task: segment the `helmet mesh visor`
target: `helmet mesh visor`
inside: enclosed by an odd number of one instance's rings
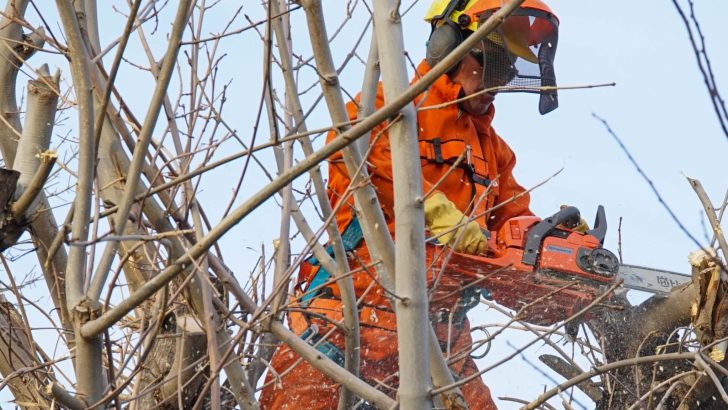
[[[497,88],[497,92],[526,92],[541,93],[541,87],[548,86],[555,86],[556,82],[552,69],[550,77],[541,72],[540,64],[531,62],[516,55],[503,45],[504,43],[499,33],[491,33],[481,46],[475,49],[472,54],[481,61],[484,68],[483,73],[483,81],[487,88]],[[528,47],[538,57],[541,44]]]
[[[548,15],[519,14],[508,17],[500,27],[489,34],[479,47],[473,50],[473,55],[482,61],[483,68],[483,82],[487,88],[495,88],[499,92],[528,92],[541,94],[539,109],[543,114],[555,109],[558,104],[555,90],[551,88],[556,86],[553,64],[558,36],[558,23]],[[482,24],[491,13],[485,13],[479,17]]]

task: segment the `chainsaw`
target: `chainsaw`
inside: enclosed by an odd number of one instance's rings
[[[435,267],[447,273],[463,279],[484,290],[486,295],[500,304],[521,313],[531,323],[548,325],[566,319],[601,298],[602,303],[609,303],[617,286],[660,294],[669,293],[672,288],[691,280],[690,276],[667,271],[622,264],[614,253],[603,247],[607,226],[604,207],[599,205],[593,229],[583,232],[572,230],[580,222],[580,211],[574,207],[565,207],[551,217],[541,219],[535,216],[516,217],[506,221],[497,232],[490,232],[488,254],[484,256],[455,253],[449,255],[440,248],[428,247],[428,259],[435,262]]]

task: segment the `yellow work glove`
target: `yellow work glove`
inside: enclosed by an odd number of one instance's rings
[[[465,222],[467,218],[442,192],[435,192],[424,201],[424,207],[425,223],[432,236],[437,237],[438,241],[443,244],[449,244],[457,251],[472,254],[483,254],[487,249],[487,239],[476,221]],[[452,242],[459,238],[456,244]],[[457,229],[454,228],[459,225]]]
[[[580,219],[579,224],[572,228],[569,228],[574,231],[582,233],[586,233],[590,228],[588,224],[585,219],[581,218]],[[564,209],[569,205],[562,205],[561,204],[560,209]]]

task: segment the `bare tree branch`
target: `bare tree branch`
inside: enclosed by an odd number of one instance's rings
[[[429,350],[430,341],[426,327],[419,325],[429,320],[425,264],[424,217],[422,205],[418,199],[422,192],[422,173],[419,162],[410,160],[411,153],[419,150],[417,138],[417,120],[414,108],[410,103],[399,111],[403,118],[392,126],[389,132],[391,145],[394,194],[395,230],[398,239],[395,244],[395,293],[403,298],[396,301],[400,385],[398,392],[401,409],[428,409],[433,406],[429,392],[431,385],[429,356],[422,356],[421,352]],[[401,57],[404,53],[404,46],[398,1],[381,1],[374,4],[374,16],[385,95],[385,100],[391,100],[406,89],[409,82],[405,65]]]
[[[724,257],[724,261],[728,256],[728,243],[725,238],[717,216],[710,200],[707,196],[699,180],[688,177],[686,178],[696,193],[703,206],[706,215],[710,223],[714,235],[717,240]]]
[[[128,219],[128,215],[132,205],[137,186],[150,142],[173,72],[181,44],[181,40],[191,4],[191,0],[184,0],[179,3],[168,48],[164,58],[153,96],[135,148],[131,164],[126,176],[126,187],[122,196],[118,211],[115,216],[114,224],[117,235],[121,235]],[[88,297],[95,299],[99,297],[116,251],[118,247],[118,241],[110,241],[105,248],[88,293]]]

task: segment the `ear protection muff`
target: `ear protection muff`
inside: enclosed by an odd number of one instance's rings
[[[464,40],[464,35],[463,30],[447,18],[444,23],[437,26],[433,25],[433,29],[429,38],[426,44],[426,62],[432,67],[441,61]],[[448,72],[448,75],[456,69],[457,65]]]

